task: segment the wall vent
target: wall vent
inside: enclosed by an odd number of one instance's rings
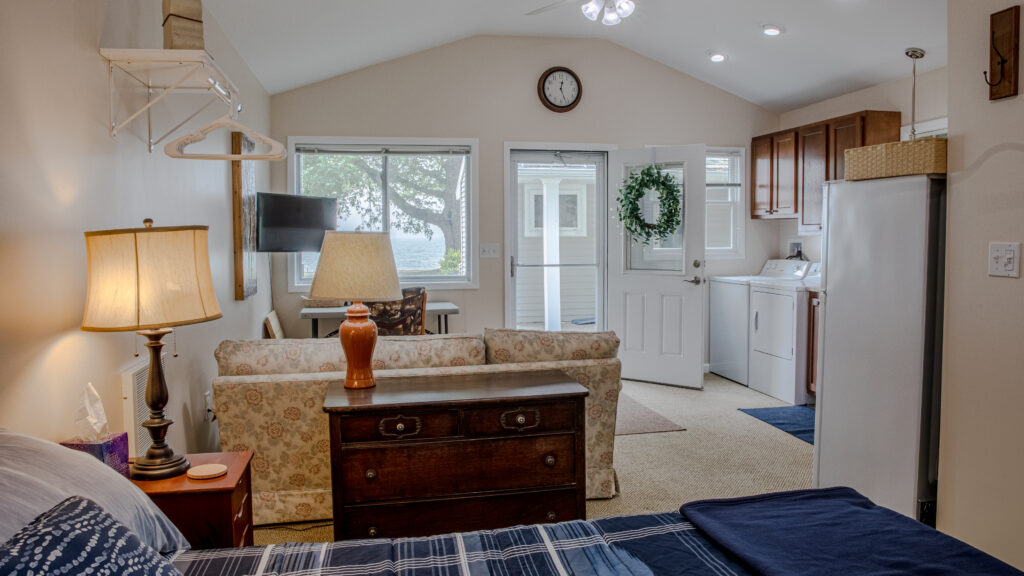
[[[149,418],[149,409],[145,398],[148,379],[150,362],[147,349],[147,354],[130,363],[121,373],[124,422],[124,428],[128,434],[130,456],[142,456],[153,443],[148,430],[140,424]],[[161,354],[161,365],[165,367],[166,355]]]

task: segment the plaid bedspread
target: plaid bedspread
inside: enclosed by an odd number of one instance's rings
[[[531,576],[608,575],[691,575],[738,576],[748,574],[718,550],[677,513],[667,513],[519,527],[418,538],[359,540],[313,544],[291,544],[218,550],[186,551],[173,558],[174,565],[186,576],[346,576],[350,575],[425,576],[527,575]]]

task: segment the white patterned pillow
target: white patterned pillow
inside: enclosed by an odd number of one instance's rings
[[[19,532],[0,548],[0,574],[6,576],[48,574],[88,574],[92,576],[124,575],[129,576],[181,576],[179,572],[153,549],[144,543],[132,532],[91,500],[73,495],[41,515]]]

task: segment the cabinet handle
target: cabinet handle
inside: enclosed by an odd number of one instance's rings
[[[378,534],[378,529],[372,526],[368,528],[367,533],[369,537],[373,538],[377,536]]]
[[[556,520],[557,516],[555,512],[553,511],[549,511],[546,515],[546,520],[550,522],[552,522]]]
[[[365,478],[369,481],[373,481],[377,476],[377,471],[373,469],[367,469],[365,473]]]
[[[400,422],[396,426],[396,430],[399,432],[403,432],[405,429],[405,424]]]
[[[517,424],[521,426],[525,424],[526,423],[526,419],[525,415],[521,414],[519,414],[516,418],[515,420],[516,424]]]
[[[556,457],[550,454],[546,456],[544,460],[544,464],[549,467],[554,467],[556,463]]]

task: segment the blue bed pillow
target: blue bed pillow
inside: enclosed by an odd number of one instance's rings
[[[93,501],[138,536],[141,541],[163,555],[189,548],[188,541],[147,495],[126,478],[99,460],[85,453],[69,449],[53,442],[0,429],[0,542],[6,541],[35,518],[71,496],[82,496]]]
[[[179,572],[153,549],[144,543],[132,532],[91,500],[76,496],[72,496],[38,517],[0,547],[0,576],[13,576],[47,574],[89,574],[93,576],[121,575],[128,576],[181,576]]]

